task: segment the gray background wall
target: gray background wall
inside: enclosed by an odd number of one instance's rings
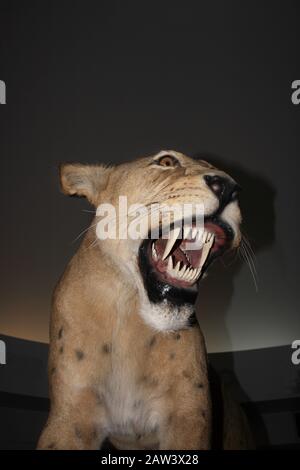
[[[263,348],[288,344],[300,336],[298,280],[299,276],[299,229],[298,208],[300,107],[291,103],[291,82],[300,78],[299,50],[299,2],[244,2],[232,1],[144,2],[111,0],[98,2],[13,2],[2,1],[0,7],[0,77],[7,85],[7,105],[0,105],[0,133],[2,223],[1,234],[0,333],[47,343],[51,292],[66,263],[79,245],[73,241],[89,223],[91,214],[82,210],[90,208],[84,201],[64,198],[58,191],[56,164],[65,160],[88,162],[119,162],[164,148],[174,148],[189,154],[203,153],[233,175],[243,187],[242,202],[246,232],[252,243],[258,260],[259,290],[256,294],[248,267],[238,262],[226,267],[219,263],[201,288],[198,310],[210,352]]]

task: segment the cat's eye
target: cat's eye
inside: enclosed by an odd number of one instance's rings
[[[179,165],[179,161],[174,157],[171,155],[164,155],[157,160],[156,161],[157,164],[164,167],[175,167]]]

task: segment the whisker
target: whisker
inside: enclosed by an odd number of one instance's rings
[[[249,260],[251,263],[253,270],[255,272],[257,279],[258,277],[256,266],[256,258],[254,253],[249,243],[244,239],[243,242],[244,251],[247,252],[249,259]]]
[[[256,277],[256,273],[253,269],[251,262],[249,260],[249,255],[246,250],[245,248],[245,244],[241,242],[240,252],[249,268],[254,284],[256,292],[258,292],[258,286]]]
[[[234,251],[234,255],[232,259],[229,263],[226,263],[224,258],[222,256],[220,259],[221,262],[224,267],[225,268],[229,268],[231,266],[237,261],[238,257],[238,249],[235,249]]]
[[[256,256],[253,250],[250,242],[248,238],[244,233],[243,235],[243,239],[245,243],[248,247],[252,254],[255,259],[256,257]]]
[[[85,229],[81,232],[79,234],[71,243],[73,244],[74,243],[84,234],[90,229],[96,226],[98,224],[96,223],[91,225],[90,225]]]
[[[99,240],[97,236],[95,239],[86,249],[87,250],[95,246]]]

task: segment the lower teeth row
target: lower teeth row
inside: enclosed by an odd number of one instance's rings
[[[177,263],[175,267],[173,267],[173,261],[172,256],[169,256],[168,261],[167,269],[167,273],[174,278],[190,282],[195,282],[200,275],[201,271],[201,268],[198,268],[188,267],[184,264],[181,269],[180,266],[181,262],[179,260]]]
[[[174,278],[175,278],[193,283],[200,277],[201,271],[204,264],[214,243],[214,234],[210,234],[206,238],[202,247],[202,252],[201,257],[198,268],[188,267],[184,265],[180,268],[181,261],[176,262],[178,263],[173,268],[173,260],[171,255],[169,255],[168,260],[167,269],[167,273]],[[158,259],[158,255],[155,248],[154,243],[152,243],[152,256],[155,261],[159,260]]]

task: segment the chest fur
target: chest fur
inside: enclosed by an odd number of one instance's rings
[[[104,395],[108,413],[108,423],[109,431],[114,434],[134,436],[148,434],[155,430],[159,422],[159,404],[155,397],[150,396],[142,385],[140,377],[136,373],[130,366],[131,365],[122,363],[120,366],[116,365],[107,381],[104,391]]]

